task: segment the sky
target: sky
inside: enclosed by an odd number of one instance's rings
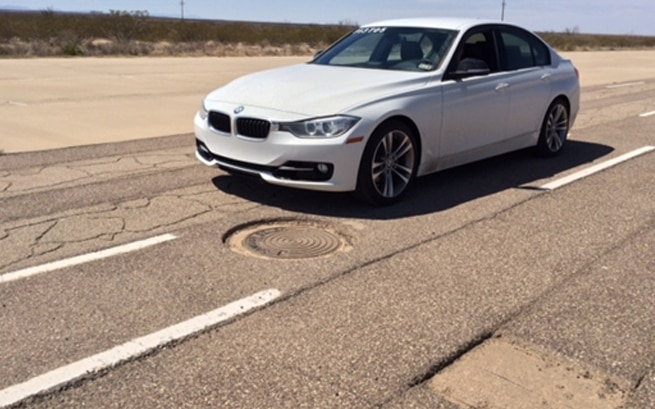
[[[438,16],[468,17],[486,19],[500,19],[503,0],[230,0],[184,0],[184,17],[189,18],[270,22],[333,24],[344,23],[360,25],[390,18]],[[561,32],[574,30],[582,33],[605,34],[629,34],[655,36],[655,0],[505,0],[505,21],[515,23],[534,31],[550,31]],[[130,11],[147,11],[151,16],[172,17],[181,17],[182,8],[179,0],[0,0],[0,9],[18,9],[86,12],[98,11],[107,13],[111,10]]]

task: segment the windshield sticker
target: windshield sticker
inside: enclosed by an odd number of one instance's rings
[[[387,29],[387,27],[363,27],[358,29],[353,33],[356,34],[373,34],[384,33]]]

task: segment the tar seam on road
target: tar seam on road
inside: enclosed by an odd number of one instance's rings
[[[178,238],[171,234],[165,234],[159,236],[103,250],[45,264],[38,266],[28,268],[14,272],[0,275],[0,284],[1,284],[60,269],[90,262],[138,250]]]
[[[263,306],[280,297],[281,293],[278,289],[268,289],[231,303],[207,313],[203,314],[148,335],[132,340],[108,350],[48,372],[19,384],[0,390],[0,408],[12,406],[37,395],[43,395],[61,388],[70,383],[81,380],[148,354],[167,345],[180,341],[252,310]]]
[[[606,169],[627,161],[636,157],[650,152],[655,150],[655,146],[646,146],[612,159],[600,163],[572,174],[553,181],[544,185],[540,186],[539,190],[551,191]]]

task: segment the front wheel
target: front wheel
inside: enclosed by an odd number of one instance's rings
[[[412,130],[406,125],[399,121],[391,121],[382,125],[374,132],[365,149],[359,168],[357,188],[355,193],[361,199],[374,205],[386,205],[394,203],[400,199],[414,180],[418,163],[418,153],[416,139]]]
[[[557,99],[549,106],[542,124],[538,141],[536,148],[539,155],[549,157],[557,155],[563,148],[569,132],[569,111],[565,101],[561,99]]]

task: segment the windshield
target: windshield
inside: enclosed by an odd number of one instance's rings
[[[432,71],[439,67],[455,36],[456,31],[428,28],[406,27],[364,27],[356,30],[317,56],[312,63],[322,65],[342,66],[409,71]]]

